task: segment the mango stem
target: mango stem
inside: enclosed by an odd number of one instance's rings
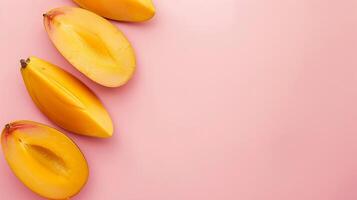
[[[21,65],[22,68],[26,68],[28,64],[30,61],[30,60],[28,57],[25,61],[25,59],[21,59],[20,61]]]
[[[6,131],[7,130],[11,128],[11,125],[10,124],[6,124],[5,127]]]

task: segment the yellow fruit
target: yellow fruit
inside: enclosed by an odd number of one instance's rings
[[[152,18],[155,14],[155,8],[151,0],[101,0],[99,3],[98,0],[73,0],[82,7],[92,11],[104,17],[116,20],[134,22],[139,22],[148,20]]]
[[[1,136],[1,142],[4,155],[10,167],[16,176],[30,189],[34,192],[46,198],[55,199],[66,199],[78,193],[87,181],[89,172],[86,160],[80,150],[73,141],[63,134],[55,129],[39,123],[28,121],[18,121],[6,125]]]
[[[130,44],[123,34],[113,25],[105,19],[89,11],[80,8],[70,7],[62,7],[51,10],[44,15],[44,24],[47,32],[50,38],[56,47],[65,58],[75,67],[81,72],[94,81],[104,86],[111,87],[117,87],[126,83],[132,76],[135,70],[135,56],[132,48]]]
[[[92,91],[76,78],[67,72],[45,61],[35,57],[31,57],[26,60],[21,60],[21,72],[28,91],[33,100],[38,107],[48,118],[61,127],[67,130],[78,134],[96,137],[110,137],[113,132],[113,126],[112,121],[108,113],[100,101]]]

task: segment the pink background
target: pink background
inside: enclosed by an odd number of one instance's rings
[[[151,22],[140,24],[117,23],[118,27],[126,34],[136,50],[139,69],[132,81],[122,88],[108,89],[95,84],[80,74],[64,60],[51,44],[42,26],[42,13],[53,7],[74,4],[69,0],[0,0],[0,76],[1,86],[0,125],[18,119],[29,119],[53,125],[37,110],[26,91],[19,70],[19,59],[33,54],[54,63],[73,73],[90,86],[101,98],[111,114],[116,126],[115,136],[107,140],[92,139],[69,134],[83,150],[90,164],[91,174],[88,184],[74,200],[239,200],[357,200],[357,2],[353,0],[183,0],[156,0],[157,15]],[[0,164],[0,198],[8,200],[42,199],[33,194],[16,179],[1,155]]]

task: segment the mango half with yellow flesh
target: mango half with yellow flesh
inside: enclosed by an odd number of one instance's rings
[[[65,135],[57,130],[42,124],[30,121],[17,121],[6,125],[2,132],[1,139],[2,149],[8,164],[16,176],[30,189],[34,192],[43,197],[51,199],[67,199],[78,193],[87,181],[89,173],[88,166],[84,156],[74,142]]]
[[[117,87],[126,83],[132,76],[135,70],[136,63],[133,49],[123,33],[107,20],[92,12],[80,8],[72,7],[56,8],[44,14],[44,26],[52,42],[63,56],[76,68],[90,79],[104,86],[111,87]]]
[[[80,81],[72,75],[58,67],[36,57],[31,57],[25,60],[21,60],[21,72],[27,89],[30,95],[37,106],[48,118],[61,127],[72,132],[83,135],[97,137],[110,137],[113,132],[113,126],[111,118],[99,99],[97,97],[91,90]]]
[[[73,0],[82,7],[86,9],[90,10],[104,17],[112,19],[121,21],[136,22],[140,22],[148,20],[152,18],[155,14],[155,8],[151,0],[100,0],[102,1],[94,0]]]

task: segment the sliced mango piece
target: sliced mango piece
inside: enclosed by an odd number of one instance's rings
[[[129,42],[123,34],[113,25],[110,22],[96,14],[80,8],[72,7],[56,8],[44,14],[44,22],[45,28],[51,40],[62,55],[76,68],[90,79],[104,86],[111,87],[117,87],[126,83],[132,76],[135,70],[136,65],[134,52]]]
[[[112,19],[121,21],[136,22],[140,22],[148,20],[152,18],[155,14],[155,8],[151,0],[102,0],[99,2],[96,0],[73,0],[82,7],[92,11],[104,17]]]
[[[91,90],[75,77],[58,67],[36,57],[31,57],[25,60],[21,60],[21,72],[27,89],[34,102],[38,107],[48,118],[61,127],[72,132],[83,135],[97,137],[108,137],[112,136],[113,130],[113,126],[112,121],[108,113],[98,98]]]
[[[34,192],[43,197],[51,199],[68,199],[80,192],[80,191],[87,181],[89,173],[87,162],[80,150],[72,140],[62,133],[46,125],[30,121],[17,121],[6,125],[2,132],[1,139],[2,148],[7,162],[14,173],[26,186]]]

